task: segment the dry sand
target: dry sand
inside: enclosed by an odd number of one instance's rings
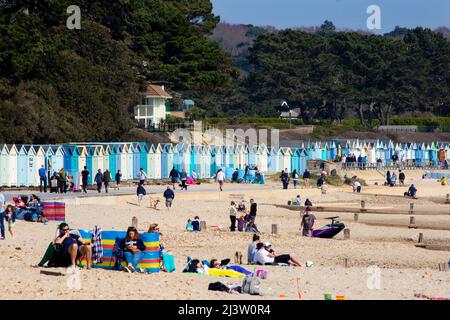
[[[133,196],[90,197],[67,200],[66,215],[72,228],[91,228],[96,224],[105,229],[125,230],[130,224],[133,216],[138,218],[140,230],[146,231],[151,223],[159,223],[165,245],[175,256],[177,269],[175,273],[139,274],[101,270],[81,270],[81,290],[68,289],[66,276],[40,274],[42,270],[65,274],[65,270],[34,268],[54,235],[57,223],[52,222],[47,225],[17,221],[15,238],[0,242],[0,272],[1,276],[0,299],[124,299],[233,299],[297,299],[296,278],[300,278],[302,299],[323,299],[323,294],[344,295],[349,299],[415,299],[414,294],[418,293],[436,297],[450,297],[450,272],[438,272],[438,264],[449,261],[450,251],[433,251],[415,247],[419,232],[424,234],[425,243],[450,244],[450,230],[408,229],[409,215],[360,214],[359,223],[353,222],[353,213],[317,213],[316,227],[327,223],[326,217],[338,215],[351,231],[351,240],[344,240],[343,233],[330,240],[300,237],[300,212],[275,207],[268,204],[283,204],[298,194],[311,199],[314,205],[358,207],[361,200],[366,200],[366,207],[407,210],[411,201],[400,197],[407,188],[376,186],[371,183],[359,194],[355,194],[347,187],[330,187],[327,195],[321,195],[317,188],[281,190],[278,184],[262,186],[232,186],[227,183],[225,192],[218,192],[215,185],[194,186],[187,192],[178,191],[171,211],[150,209],[147,202],[141,207],[136,206],[137,198]],[[247,247],[253,234],[226,231],[229,224],[228,210],[230,201],[242,196],[248,201],[252,196],[259,205],[257,221],[263,241],[270,241],[278,253],[293,253],[304,263],[308,260],[315,262],[313,267],[264,267],[268,272],[268,279],[262,281],[263,296],[236,295],[207,291],[208,283],[222,280],[237,285],[240,280],[181,273],[187,256],[203,259],[233,259],[235,251],[241,251],[246,259]],[[413,181],[418,186],[420,199],[414,201],[415,207],[432,212],[450,212],[450,205],[436,203],[435,199],[444,199],[450,188],[441,186],[434,180],[422,180],[411,173],[408,183]],[[184,231],[186,220],[197,215],[209,225],[219,225],[225,230],[190,233]],[[416,223],[434,227],[450,227],[450,215],[428,216],[416,216]],[[368,289],[371,277],[369,266],[380,267],[380,289]],[[368,222],[401,225],[396,227],[367,225]],[[164,187],[149,187],[148,191],[160,194]],[[278,224],[278,235],[271,235],[271,224]],[[343,267],[346,257],[350,267]],[[253,272],[255,266],[247,266]],[[287,298],[279,298],[282,293]]]

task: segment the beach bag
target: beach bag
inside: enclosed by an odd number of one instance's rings
[[[174,256],[171,254],[167,254],[167,253],[162,255],[162,264],[161,269],[167,272],[172,272],[176,270],[175,265]]]
[[[255,270],[257,271],[255,272],[256,276],[262,279],[267,279],[268,273],[267,271],[261,269],[257,269],[259,270]]]
[[[121,239],[117,238],[116,239],[113,251],[113,259],[115,260],[114,263],[113,270],[120,271],[121,271],[124,269],[122,265],[122,261],[124,260],[124,255],[123,250],[120,249],[120,240]]]
[[[252,295],[260,295],[260,283],[261,283],[259,279],[253,276],[248,275],[244,277],[242,284],[242,293],[246,293]]]
[[[221,282],[213,282],[215,283],[210,283],[208,286],[208,290],[215,291],[217,291],[228,292],[229,290],[228,286],[224,284]]]

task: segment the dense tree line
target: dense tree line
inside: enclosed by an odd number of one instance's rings
[[[132,110],[145,86],[146,80],[167,83],[172,90],[217,93],[231,88],[231,78],[237,76],[237,71],[232,67],[230,56],[221,49],[218,44],[207,39],[219,20],[212,12],[212,6],[209,0],[120,0],[116,1],[98,0],[5,0],[0,2],[0,142],[29,143],[46,143],[87,140],[116,140],[133,127]],[[81,30],[70,30],[66,28],[67,8],[75,4],[81,8]]]
[[[248,62],[253,66],[249,76],[236,84],[236,89],[221,97],[217,97],[216,101],[222,98],[222,102],[215,105],[208,101],[204,105],[213,116],[221,116],[220,104],[224,114],[237,115],[243,110],[247,114],[258,116],[276,116],[280,101],[286,100],[292,108],[300,108],[302,119],[307,123],[311,123],[313,119],[327,119],[340,123],[344,118],[355,117],[359,118],[362,124],[369,124],[375,119],[386,125],[392,115],[409,114],[423,114],[450,115],[450,44],[443,35],[428,29],[418,28],[413,30],[398,29],[393,33],[385,36],[364,34],[359,32],[336,32],[331,22],[325,22],[317,32],[305,32],[301,30],[286,30],[261,34],[250,49]]]
[[[220,47],[220,43],[211,39],[220,18],[212,14],[212,3],[208,0],[1,0],[0,5],[0,142],[19,143],[51,143],[88,140],[108,141],[120,139],[133,128],[133,109],[148,82],[165,83],[179,103],[184,97],[194,99],[198,108],[190,112],[192,117],[251,116],[278,116],[277,106],[285,99],[292,108],[300,108],[304,123],[319,118],[339,122],[346,118],[357,117],[366,125],[374,119],[387,124],[392,115],[417,113],[424,114],[450,115],[449,80],[449,43],[442,34],[421,28],[411,30],[399,28],[384,36],[371,35],[360,32],[338,32],[329,20],[317,29],[281,31],[247,25],[233,41],[242,49],[237,52],[238,66],[245,66],[245,73],[239,77],[239,70],[233,66],[232,56]],[[81,7],[81,30],[70,30],[66,28],[67,7],[74,4]]]

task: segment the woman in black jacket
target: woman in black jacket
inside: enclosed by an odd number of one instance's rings
[[[134,227],[128,227],[127,234],[126,238],[122,239],[120,243],[120,247],[123,251],[124,255],[124,258],[127,263],[125,270],[130,273],[137,271],[137,265],[141,262],[144,257],[144,253],[146,248],[143,242],[140,238],[137,229]],[[144,272],[144,269],[140,269],[139,271]]]

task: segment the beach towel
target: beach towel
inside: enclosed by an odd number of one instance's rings
[[[143,260],[136,266],[152,273],[159,272],[160,268],[159,245],[159,233],[141,233],[140,236],[143,241],[146,248]],[[102,263],[93,264],[93,268],[97,268],[113,270],[116,262],[116,259],[114,249],[117,240],[122,239],[126,237],[126,231],[101,231],[103,255]],[[84,230],[79,229],[79,232],[84,241],[88,242],[92,242],[92,231]],[[86,261],[84,258],[80,263],[81,266],[86,266]],[[121,265],[126,266],[125,261],[121,261]]]
[[[103,253],[102,239],[102,235],[101,233],[102,229],[97,226],[95,226],[92,232],[92,259],[94,264],[102,263]]]
[[[237,272],[241,273],[245,275],[253,275],[253,273],[240,266],[228,266],[227,269],[229,270],[233,270]]]
[[[42,211],[45,218],[50,221],[65,221],[65,203],[63,202],[41,202]]]
[[[234,270],[228,269],[227,270],[221,269],[212,268],[208,269],[208,275],[213,276],[222,276],[236,278],[241,278],[245,276],[245,274],[238,272]]]

